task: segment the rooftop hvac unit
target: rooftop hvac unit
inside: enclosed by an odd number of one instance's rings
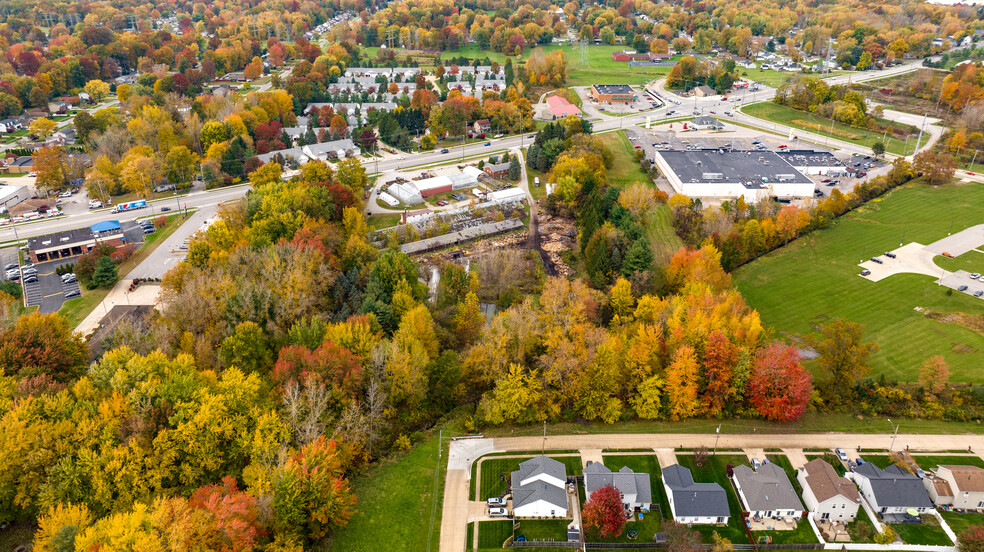
[[[702,174],[702,180],[723,180],[723,173],[714,173],[706,172]]]
[[[46,246],[51,244],[51,241],[49,240],[47,240],[42,242],[42,245]]]
[[[781,182],[787,182],[795,180],[795,175],[791,174],[780,174],[776,175],[777,180]]]
[[[68,237],[64,237],[60,238],[60,241],[65,242],[71,241],[69,240],[72,238]]]

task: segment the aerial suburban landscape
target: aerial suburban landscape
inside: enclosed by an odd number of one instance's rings
[[[502,0],[168,0],[0,0],[0,552],[466,552],[562,550],[984,552],[984,0],[778,2],[763,0],[576,0],[560,3]]]

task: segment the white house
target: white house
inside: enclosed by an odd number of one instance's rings
[[[773,463],[765,463],[755,470],[746,465],[740,465],[733,468],[733,479],[740,499],[746,510],[753,516],[759,518],[798,518],[803,516],[805,510],[789,479],[782,468]]]
[[[649,473],[635,473],[631,468],[623,467],[617,472],[613,472],[601,463],[590,461],[583,471],[586,495],[590,496],[596,490],[608,486],[614,487],[621,493],[623,506],[626,510],[633,511],[638,508],[648,510],[652,507],[652,491]]]
[[[676,522],[686,524],[726,524],[731,516],[725,489],[715,483],[695,483],[690,470],[677,464],[662,469],[663,481],[673,518]]]
[[[691,127],[698,130],[719,130],[724,128],[724,125],[712,117],[706,116],[699,116],[692,120],[690,124]]]
[[[520,463],[518,470],[511,473],[511,487],[514,517],[538,518],[542,517],[561,518],[567,517],[568,505],[566,486],[566,469],[563,463],[542,455]]]
[[[813,515],[814,519],[824,520],[845,521],[849,522],[855,519],[861,501],[856,484],[843,477],[839,477],[832,466],[820,458],[815,458],[802,467],[797,474],[797,478],[803,490],[803,499],[807,508]]]
[[[883,515],[904,514],[911,509],[921,514],[933,511],[933,504],[920,478],[903,470],[894,464],[889,466],[883,470],[871,463],[866,463],[854,469],[853,473],[854,479],[858,484],[861,493],[876,512]]]
[[[952,506],[957,509],[972,510],[984,510],[984,469],[977,466],[967,465],[946,465],[938,467],[935,473],[936,477],[946,481],[952,491]]]

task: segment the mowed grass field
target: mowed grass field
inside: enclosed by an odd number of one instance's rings
[[[651,179],[642,169],[639,163],[634,156],[634,148],[623,132],[610,132],[598,135],[606,146],[614,153],[614,160],[613,165],[607,172],[609,183],[620,186],[625,186],[636,182],[651,183]]]
[[[902,381],[916,381],[921,365],[932,355],[943,354],[951,368],[951,381],[981,381],[979,368],[984,362],[984,336],[959,325],[935,320],[930,313],[964,313],[977,317],[984,315],[984,301],[959,293],[947,294],[947,288],[936,286],[930,277],[914,274],[897,274],[876,283],[860,277],[859,261],[898,247],[901,241],[927,244],[946,236],[954,220],[953,233],[984,221],[980,206],[984,200],[984,185],[950,185],[934,188],[917,181],[893,191],[834,221],[829,228],[817,231],[736,270],[733,279],[750,306],[758,310],[764,323],[781,338],[793,338],[813,332],[816,326],[839,317],[866,325],[865,339],[879,344],[879,349],[870,359],[872,374]]]
[[[741,111],[745,114],[765,120],[804,130],[821,135],[870,148],[875,142],[884,140],[887,152],[902,155],[904,149],[906,155],[914,151],[917,135],[907,141],[890,136],[884,137],[882,132],[876,132],[835,123],[831,126],[831,120],[811,116],[808,112],[798,110],[768,102],[762,102],[741,107]],[[929,138],[928,134],[922,138],[925,143]]]

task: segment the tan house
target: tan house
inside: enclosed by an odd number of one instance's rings
[[[952,493],[952,505],[954,509],[973,510],[984,510],[984,469],[977,466],[967,465],[940,465],[935,472],[936,477],[947,482]],[[928,489],[932,498],[934,490]]]
[[[821,458],[816,458],[807,463],[798,471],[797,478],[803,490],[803,500],[808,510],[816,520],[851,521],[855,519],[860,503],[860,495],[855,484],[844,477],[839,477],[832,466]]]

